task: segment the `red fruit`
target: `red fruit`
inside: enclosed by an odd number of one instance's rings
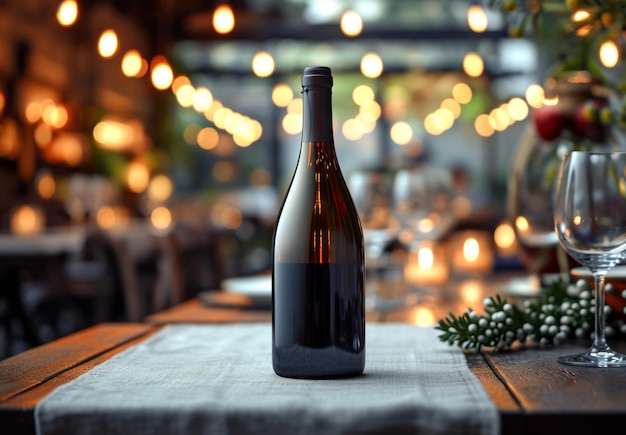
[[[559,136],[567,124],[567,114],[560,108],[556,106],[542,106],[542,107],[535,109],[533,113],[533,118],[537,132],[542,139],[549,141],[551,141],[559,137]]]
[[[601,118],[600,114],[608,105],[606,100],[597,98],[588,100],[577,107],[574,113],[572,129],[578,135],[593,141],[602,142],[606,140],[607,134],[607,129]]]

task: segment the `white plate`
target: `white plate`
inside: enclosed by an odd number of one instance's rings
[[[252,307],[264,308],[271,307],[272,299],[272,284],[271,275],[267,274],[255,275],[251,276],[227,278],[221,282],[221,288],[224,293],[232,295],[247,296],[250,300]]]
[[[203,292],[199,294],[201,301],[207,305],[226,308],[261,309],[271,309],[272,300],[271,297],[271,275],[253,275],[255,276],[238,277],[228,278],[222,281],[220,287],[221,291],[213,291]]]
[[[271,275],[253,275],[255,276],[237,277],[224,279],[221,283],[221,288],[224,292],[242,294],[249,296],[258,297],[266,296],[271,298]]]

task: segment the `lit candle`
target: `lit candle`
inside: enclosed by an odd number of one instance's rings
[[[405,279],[410,283],[418,285],[439,285],[443,284],[447,281],[449,274],[449,269],[438,247],[430,243],[423,243],[417,249],[410,252],[404,270]]]
[[[106,205],[99,208],[95,218],[98,225],[104,229],[109,229],[122,228],[128,226],[130,217],[127,209],[121,206],[110,206]]]
[[[410,321],[413,324],[417,326],[427,327],[436,324],[437,322],[435,311],[433,308],[426,305],[421,305],[412,309],[409,315]]]
[[[503,257],[511,257],[517,254],[519,248],[517,242],[515,232],[511,223],[506,221],[499,224],[494,231],[494,241],[496,248],[498,254]]]
[[[41,233],[44,227],[45,223],[44,217],[42,211],[38,208],[28,205],[21,205],[12,212],[11,219],[11,230],[14,234],[21,235],[31,235]]]
[[[154,229],[158,231],[165,232],[171,230],[172,224],[172,215],[170,211],[167,207],[163,206],[158,206],[151,212],[150,219],[152,225]]]
[[[462,274],[484,274],[492,271],[494,262],[493,253],[493,248],[491,244],[491,238],[488,233],[480,231],[465,231],[457,233],[452,244],[453,249],[452,256],[452,262],[454,271]]]

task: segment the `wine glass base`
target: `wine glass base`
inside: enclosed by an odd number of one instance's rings
[[[626,355],[620,353],[615,351],[610,348],[600,350],[593,348],[582,354],[559,357],[558,362],[563,364],[584,367],[626,367]]]

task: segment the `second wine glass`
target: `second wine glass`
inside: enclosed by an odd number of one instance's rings
[[[626,367],[626,356],[612,349],[607,342],[605,335],[605,278],[608,271],[626,257],[626,152],[607,152],[603,153],[574,151],[564,154],[560,167],[555,207],[555,228],[560,243],[567,252],[581,264],[589,268],[594,278],[595,292],[595,331],[592,345],[584,354],[560,357],[559,362],[571,365],[593,367]]]
[[[441,239],[450,232],[456,223],[452,206],[454,191],[451,173],[447,170],[440,168],[425,166],[420,166],[401,170],[395,176],[393,191],[394,214],[398,220],[401,228],[398,239],[410,249],[415,249],[425,240],[435,241]]]
[[[392,214],[391,203],[391,189],[394,175],[384,171],[355,171],[348,177],[348,183],[352,197],[358,211],[363,230],[365,246],[366,266],[366,304],[368,308],[378,309],[389,304],[381,294],[381,287],[384,271],[387,267],[387,249],[394,240],[398,230],[398,226]]]

